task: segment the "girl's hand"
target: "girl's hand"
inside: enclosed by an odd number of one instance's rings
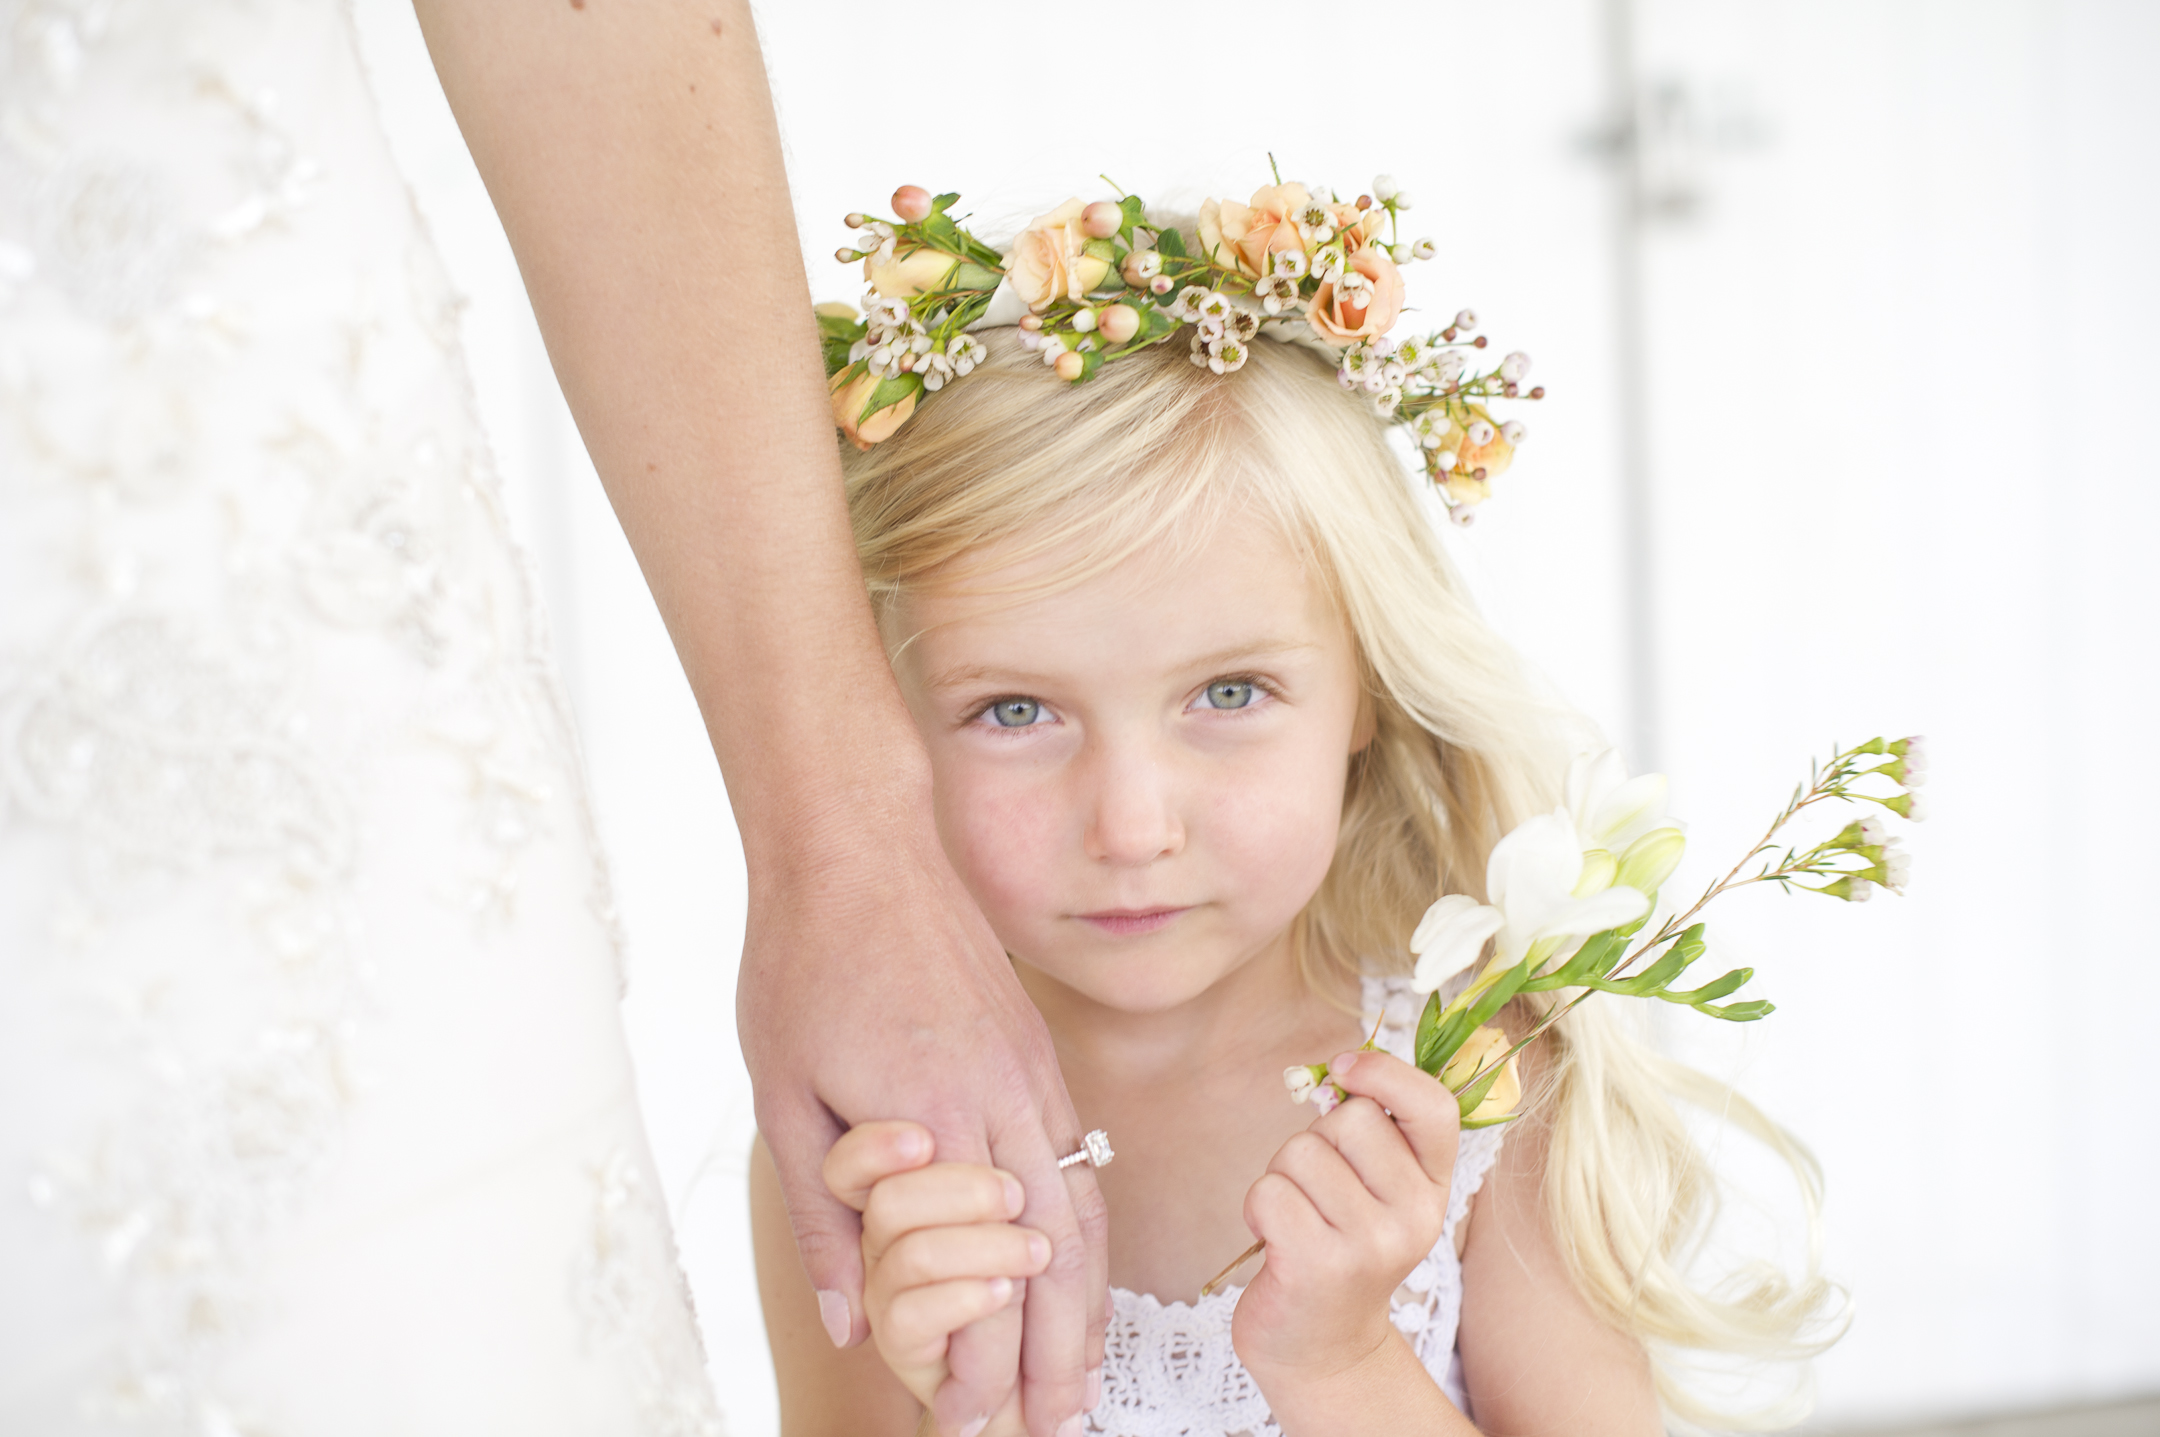
[[[1283,1145],[1248,1195],[1243,1213],[1252,1232],[1267,1243],[1264,1266],[1240,1298],[1233,1321],[1234,1348],[1275,1406],[1284,1405],[1279,1386],[1338,1377],[1373,1359],[1398,1338],[1390,1320],[1389,1297],[1441,1238],[1459,1137],[1458,1103],[1442,1084],[1406,1062],[1379,1051],[1362,1051],[1333,1059],[1329,1071],[1350,1098]]]
[[[926,1410],[954,1373],[948,1359],[954,1334],[1022,1302],[1026,1279],[1044,1271],[1052,1253],[1048,1237],[1013,1222],[1025,1206],[1025,1192],[1015,1176],[976,1164],[932,1163],[933,1141],[927,1128],[905,1121],[859,1123],[834,1144],[823,1167],[826,1184],[835,1197],[862,1213],[862,1256],[865,1272],[865,1307],[872,1338],[882,1359]],[[958,1437],[1024,1432],[1017,1389],[997,1412],[963,1424]],[[993,1366],[1018,1362],[1017,1347],[988,1355]]]

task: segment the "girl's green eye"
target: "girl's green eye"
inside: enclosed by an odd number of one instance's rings
[[[1012,728],[1032,726],[1040,716],[1040,706],[1037,701],[1027,698],[1010,698],[997,701],[992,705],[989,711],[998,726]]]
[[[1255,695],[1255,685],[1248,681],[1219,681],[1208,686],[1205,695],[1208,706],[1219,709],[1235,709],[1249,706]]]

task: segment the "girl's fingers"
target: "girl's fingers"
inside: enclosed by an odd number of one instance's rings
[[[897,1238],[877,1261],[875,1284],[890,1292],[960,1279],[1025,1278],[1038,1274],[1049,1262],[1051,1245],[1044,1235],[1008,1222],[914,1229]]]
[[[1290,1180],[1329,1226],[1342,1231],[1358,1230],[1380,1203],[1334,1144],[1310,1130],[1291,1136],[1270,1162],[1268,1172]]]
[[[901,1235],[920,1228],[950,1227],[981,1223],[1006,1223],[1020,1215],[1026,1196],[1016,1178],[995,1168],[973,1164],[940,1163],[887,1177],[873,1186],[863,1210],[863,1239],[865,1259],[874,1264]]]
[[[1248,1191],[1244,1205],[1243,1217],[1254,1235],[1278,1250],[1292,1250],[1329,1235],[1329,1225],[1297,1183],[1282,1173],[1271,1171],[1257,1180]]]
[[[1311,1125],[1310,1131],[1333,1145],[1369,1191],[1383,1202],[1411,1202],[1430,1192],[1434,1186],[1400,1128],[1374,1100],[1354,1096]]]
[[[860,1123],[847,1131],[829,1149],[822,1168],[825,1185],[835,1198],[861,1213],[875,1184],[889,1177],[926,1165],[934,1155],[934,1142],[928,1129],[919,1124],[898,1119]]]
[[[1386,1053],[1371,1050],[1342,1055],[1329,1064],[1331,1077],[1347,1093],[1368,1098],[1389,1111],[1428,1180],[1439,1185],[1451,1181],[1460,1135],[1460,1115],[1456,1100],[1444,1085],[1411,1064]]]
[[[1025,1285],[1003,1276],[989,1279],[961,1279],[907,1289],[893,1297],[874,1333],[880,1351],[890,1365],[906,1375],[930,1374],[932,1385],[941,1377],[950,1335],[1007,1307],[1018,1299]]]

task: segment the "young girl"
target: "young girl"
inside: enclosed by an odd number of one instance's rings
[[[1667,1416],[1711,1417],[1665,1376],[1668,1350],[1789,1351],[1825,1294],[1818,1280],[1697,1292],[1678,1267],[1707,1214],[1708,1176],[1666,1091],[1704,1097],[1706,1085],[1623,1037],[1597,1003],[1573,1013],[1529,1053],[1522,1119],[1460,1133],[1453,1097],[1406,1061],[1421,997],[1407,988],[1412,928],[1440,893],[1481,894],[1488,850],[1515,823],[1558,802],[1571,721],[1537,700],[1450,572],[1382,425],[1316,352],[1262,338],[1238,373],[1216,375],[1165,343],[1067,385],[1003,330],[980,366],[848,468],[859,553],[902,687],[929,750],[943,842],[1047,1021],[1078,1113],[1112,1137],[1117,1160],[1095,1174],[1110,1211],[1112,1318],[1092,1409],[1069,1434],[1660,1433]],[[978,1321],[1014,1333],[1022,1285],[1051,1258],[1008,1176],[936,1159],[924,1128],[891,1121],[858,1125],[832,1150],[828,1183],[863,1212],[871,1350],[835,1351],[800,1271],[770,1161],[756,1154],[753,1197],[761,1280],[787,1435],[912,1433],[944,1378],[950,1335]],[[1350,1100],[1318,1120],[1284,1097],[1283,1068],[1325,1059]],[[1258,1236],[1267,1246],[1247,1285],[1202,1298],[1202,1283]],[[997,1412],[941,1416],[960,1437],[1023,1432],[1016,1397]],[[1356,1052],[1377,1023],[1381,1052]]]

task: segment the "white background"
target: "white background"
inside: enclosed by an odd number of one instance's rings
[[[1755,894],[1728,904],[1717,935],[1782,1010],[1745,1032],[1666,1023],[1675,1046],[1757,1098],[1816,1148],[1829,1175],[1829,1263],[1857,1301],[1850,1337],[1819,1364],[1822,1427],[2160,1391],[2160,1145],[2149,1016],[2160,999],[2150,915],[2160,463],[2150,437],[2160,324],[2160,7],[2137,0],[1636,0],[1626,53],[1637,96],[1680,96],[1651,178],[1695,200],[1637,229],[1642,326],[1622,336],[1614,171],[1605,153],[1616,3],[1102,7],[827,2],[760,15],[818,297],[853,298],[858,282],[830,261],[845,210],[880,207],[897,182],[961,190],[980,218],[1016,221],[1110,176],[1156,202],[1245,193],[1267,168],[1353,190],[1384,169],[1411,187],[1442,259],[1412,269],[1412,301],[1437,314],[1473,303],[1501,346],[1530,349],[1551,394],[1500,497],[1454,545],[1493,617],[1570,697],[1673,781],[1703,879],[1771,813],[1811,754],[1874,732],[1926,731],[1935,757],[1912,895],[1862,909]],[[472,369],[524,536],[538,555],[632,941],[631,1041],[722,1399],[738,1437],[776,1430],[749,1261],[743,1183],[751,1114],[731,1013],[744,881],[723,791],[683,678],[555,389],[508,251],[401,0],[355,0],[392,141],[461,290]],[[1622,366],[1640,361],[1647,548],[1627,563]],[[1631,572],[1650,620],[1648,648],[1628,643]]]

